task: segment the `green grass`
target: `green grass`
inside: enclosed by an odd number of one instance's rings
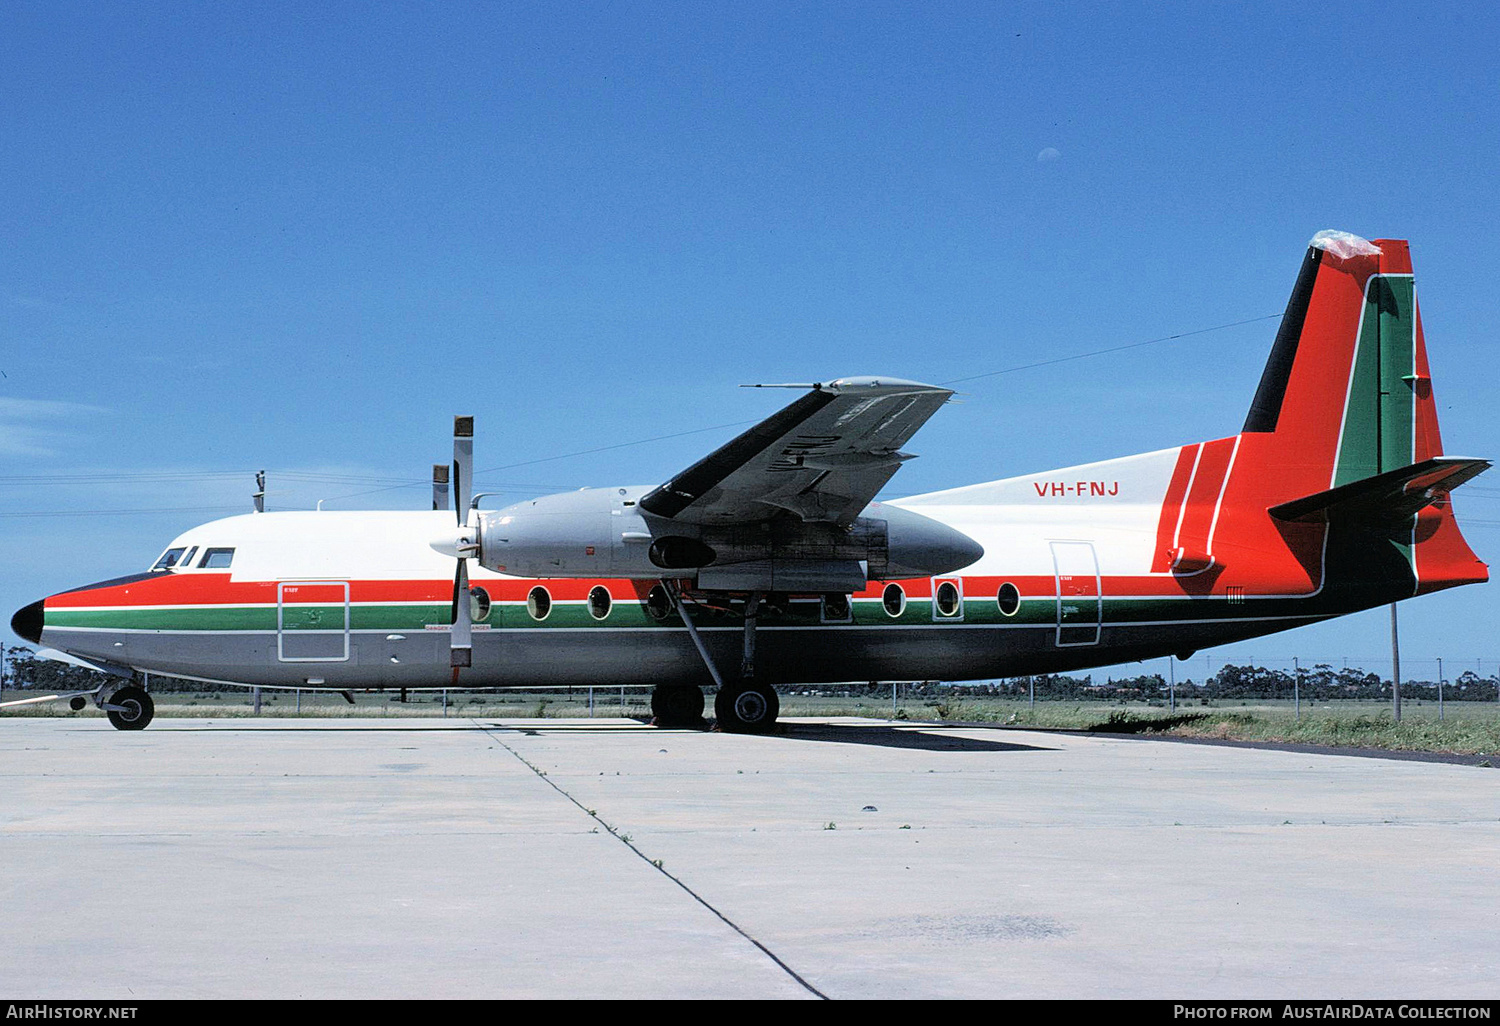
[[[1174,712],[1161,703],[1039,702],[1033,706],[1024,699],[977,697],[948,700],[915,699],[898,702],[894,711],[890,699],[782,696],[782,715],[850,715],[899,720],[993,723],[1009,726],[1168,735],[1490,755],[1500,753],[1500,707],[1495,703],[1445,702],[1442,721],[1436,702],[1404,702],[1402,723],[1395,724],[1389,702],[1346,700],[1302,703],[1299,717],[1292,701],[1260,700],[1216,703],[1210,706],[1181,704]]]
[[[1441,720],[1436,702],[1404,702],[1402,722],[1395,723],[1389,702],[1343,701],[1302,704],[1299,717],[1292,702],[1268,700],[1179,706],[1174,714],[1163,705],[1086,703],[1038,703],[1033,710],[1025,701],[992,699],[973,703],[959,703],[949,709],[949,719],[974,722],[1000,722],[1017,726],[1266,741],[1487,755],[1500,753],[1500,708],[1494,703],[1445,703]]]
[[[987,697],[905,698],[893,705],[889,698],[785,695],[781,698],[782,717],[854,716],[912,722],[963,722],[1052,729],[1139,733],[1490,755],[1500,753],[1500,707],[1496,703],[1446,702],[1441,722],[1435,702],[1405,702],[1401,724],[1394,723],[1389,703],[1347,700],[1302,703],[1300,719],[1289,701],[1259,700],[1178,706],[1175,714],[1161,703],[1045,701],[1032,705],[1024,699]],[[442,693],[412,692],[404,705],[391,693],[355,693],[352,706],[338,694],[303,692],[300,705],[294,692],[264,691],[262,717],[443,717]],[[571,695],[561,692],[450,693],[446,715],[455,718],[572,718],[589,716],[587,689],[575,689]],[[251,693],[236,690],[207,694],[156,692],[156,716],[167,718],[225,718],[254,716]],[[595,689],[594,717],[649,717],[649,691],[628,689],[622,706],[619,689]],[[91,706],[74,714],[62,703],[52,703],[4,711],[7,716],[103,716]]]

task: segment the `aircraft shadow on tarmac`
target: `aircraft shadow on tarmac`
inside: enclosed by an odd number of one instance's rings
[[[943,752],[1012,752],[1057,750],[1052,748],[950,734],[945,727],[922,725],[780,723],[768,737],[784,740],[867,745],[881,747]],[[491,727],[528,735],[597,732],[620,733],[621,726],[569,724],[547,725],[532,723],[522,725],[499,722],[489,723]],[[667,728],[701,732],[702,728]]]
[[[774,736],[790,740],[868,745],[881,747],[943,752],[1011,752],[1056,750],[1047,747],[964,736],[948,733],[946,728],[868,724],[818,724],[797,723],[780,725]]]
[[[1050,747],[1015,743],[948,733],[949,728],[933,725],[781,723],[770,736],[784,740],[866,745],[880,747],[941,752],[1012,752],[1057,750]],[[630,730],[635,724],[546,724],[534,722],[519,724],[501,720],[412,724],[408,726],[317,726],[289,725],[284,727],[256,724],[252,729],[259,733],[358,733],[363,732],[388,734],[481,731],[498,730],[532,736],[547,734],[619,733]],[[224,723],[174,727],[177,732],[234,730],[238,724]],[[701,733],[704,728],[680,728]],[[965,730],[983,729],[966,725]]]

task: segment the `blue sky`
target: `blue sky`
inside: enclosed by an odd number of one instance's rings
[[[1497,457],[1494,253],[1500,161],[1500,15],[1481,5],[537,4],[10,4],[0,6],[0,89],[5,145],[0,164],[0,604],[6,611],[63,588],[144,568],[178,530],[248,506],[254,470],[269,470],[271,508],[421,507],[430,463],[447,459],[452,414],[478,415],[477,463],[481,487],[526,495],[593,484],[660,482],[787,398],[735,385],[873,373],[941,382],[1281,312],[1309,236],[1326,227],[1411,240],[1447,451]],[[1274,318],[1095,358],[976,379],[914,439],[892,496],[1145,451],[1237,432],[1275,331]],[[1500,661],[1493,584],[1402,605],[1406,657]],[[1380,658],[1388,651],[1387,614],[1377,611],[1223,651],[1269,658]],[[1500,477],[1461,491],[1456,507],[1481,558],[1500,555]],[[692,430],[649,444],[570,454]]]

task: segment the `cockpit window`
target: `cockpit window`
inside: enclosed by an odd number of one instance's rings
[[[185,551],[185,547],[178,547],[167,550],[150,569],[154,572],[169,570],[177,564]]]
[[[212,569],[225,569],[230,567],[235,550],[231,548],[207,548],[199,564],[199,568]]]

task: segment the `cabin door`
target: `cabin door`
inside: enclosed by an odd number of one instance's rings
[[[278,660],[286,662],[325,662],[349,660],[349,583],[345,581],[293,581],[277,583]]]
[[[1102,603],[1102,589],[1095,550],[1091,542],[1052,541],[1051,546],[1055,570],[1057,613],[1056,643],[1058,647],[1096,645],[1100,638]]]

